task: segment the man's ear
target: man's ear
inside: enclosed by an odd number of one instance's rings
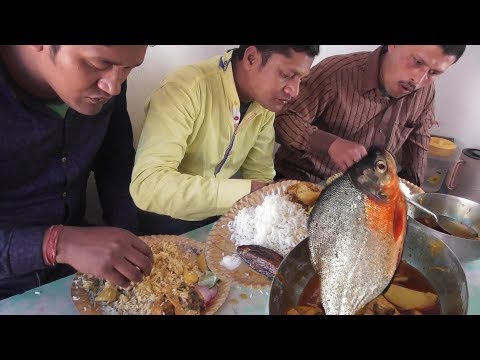
[[[249,46],[245,51],[244,55],[244,59],[246,64],[248,68],[251,68],[260,61],[261,61],[261,54],[255,46]]]
[[[387,45],[387,48],[389,52],[393,51],[396,47],[396,45]]]

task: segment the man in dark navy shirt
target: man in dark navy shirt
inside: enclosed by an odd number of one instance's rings
[[[49,45],[0,46],[0,299],[19,293],[78,271],[95,275],[125,287],[132,281],[139,281],[152,270],[153,255],[149,247],[135,235],[137,216],[135,207],[129,193],[129,187],[134,159],[131,125],[126,105],[126,79],[131,70],[142,63],[147,49],[146,45],[85,46]],[[94,172],[106,226],[87,227],[84,219],[87,178]]]

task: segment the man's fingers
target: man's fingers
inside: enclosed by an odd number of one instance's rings
[[[103,277],[107,280],[116,285],[124,288],[129,286],[131,282],[130,280],[121,273],[114,268],[110,269],[112,270],[102,275],[99,277]]]
[[[151,271],[153,266],[153,262],[149,257],[133,248],[132,247],[132,251],[131,251],[126,255],[126,259],[135,266],[139,268],[143,275],[147,276],[149,275]]]
[[[354,165],[355,164],[355,160],[353,159],[348,159],[346,163],[346,165],[347,169]]]
[[[364,156],[365,155],[358,154],[355,158],[355,163],[357,163],[362,160],[362,159]]]
[[[345,172],[348,168],[347,162],[346,164],[345,162],[340,165],[340,170],[343,172]]]
[[[137,283],[142,281],[144,276],[142,269],[138,266],[132,263],[127,259],[123,259],[123,261],[122,261],[117,264],[115,268],[118,272],[120,274],[124,277],[130,281],[137,282]]]
[[[153,253],[149,245],[147,244],[139,238],[136,238],[139,240],[132,243],[132,246],[148,258],[149,258],[151,263],[153,263],[154,258]]]

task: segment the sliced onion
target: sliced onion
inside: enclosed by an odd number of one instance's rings
[[[218,286],[216,285],[211,288],[205,287],[207,286],[203,286],[195,285],[195,290],[200,296],[204,301],[205,307],[209,305],[214,297],[217,295],[218,291]]]

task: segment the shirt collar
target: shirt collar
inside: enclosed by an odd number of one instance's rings
[[[222,79],[224,86],[225,94],[229,100],[232,105],[238,107],[240,106],[240,102],[233,75],[232,64],[232,58],[233,50],[228,50],[221,56],[220,56],[218,65],[221,72]]]
[[[231,62],[233,53],[233,49],[229,50],[228,50],[220,57],[218,66],[224,71],[227,72],[230,67],[231,70]]]
[[[380,58],[383,53],[382,50],[384,46],[380,46],[369,55],[364,65],[362,78],[361,83],[361,95],[373,89],[380,89],[380,82],[379,78],[380,66]]]

